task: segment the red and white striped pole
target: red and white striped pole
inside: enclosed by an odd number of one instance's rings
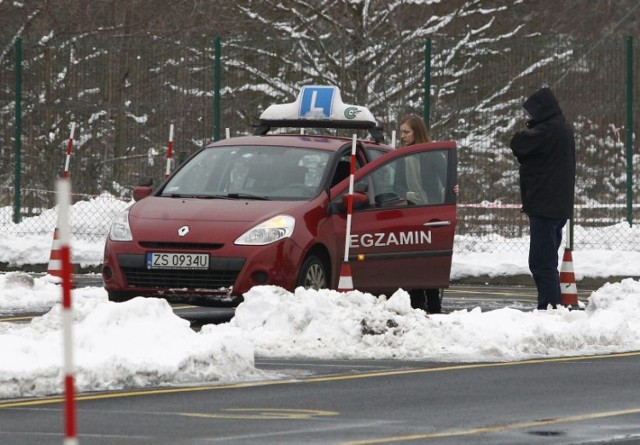
[[[165,180],[170,174],[171,168],[171,164],[173,152],[173,146],[174,128],[174,124],[170,124],[170,128],[168,146],[167,157],[167,161],[165,173]]]
[[[49,263],[47,273],[52,276],[61,279],[63,274],[60,254],[59,241],[59,229],[56,225],[53,235],[53,239]],[[66,152],[66,157],[63,175],[64,180],[67,180],[69,176],[70,159],[73,145],[73,141],[76,123],[72,121],[71,125],[71,129]]]
[[[69,169],[71,153],[72,152],[73,140],[75,130],[75,126],[76,126],[75,122],[72,122],[71,127],[70,135],[67,147],[65,164],[63,178],[67,179],[69,175]]]
[[[350,265],[349,262],[349,253],[351,234],[351,225],[353,206],[353,200],[354,180],[356,160],[356,151],[357,135],[354,133],[352,141],[351,159],[350,166],[350,176],[348,196],[345,243],[343,265],[342,263],[338,286],[338,291],[349,291],[354,289]]]
[[[63,364],[65,396],[65,434],[64,445],[77,445],[74,382],[73,347],[72,336],[73,315],[71,301],[72,279],[70,241],[70,216],[71,193],[69,181],[63,179],[57,182],[58,220],[59,240],[62,259],[62,302],[63,344],[64,360]]]

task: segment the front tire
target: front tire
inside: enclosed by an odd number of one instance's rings
[[[307,289],[313,289],[317,290],[329,287],[328,286],[328,277],[326,265],[320,258],[314,255],[311,255],[304,260],[297,279],[296,288],[301,286]]]

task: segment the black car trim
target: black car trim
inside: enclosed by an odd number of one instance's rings
[[[432,251],[403,252],[376,253],[349,255],[349,261],[359,261],[362,255],[364,255],[364,262],[368,259],[380,260],[402,258],[400,259],[412,258],[435,257],[441,257],[452,256],[453,250],[436,250]]]
[[[222,243],[198,243],[176,242],[172,242],[142,241],[138,243],[141,247],[152,250],[155,249],[190,250],[216,250],[221,248],[225,245]]]

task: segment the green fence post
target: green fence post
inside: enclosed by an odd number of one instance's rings
[[[630,226],[632,226],[633,220],[633,205],[632,198],[633,176],[633,37],[629,36],[627,39],[627,89],[626,100],[627,104],[626,141],[626,188],[627,220]]]
[[[423,110],[423,119],[425,123],[427,128],[430,129],[430,100],[431,78],[431,49],[432,43],[431,39],[426,39],[425,44],[425,78],[424,87]]]
[[[22,42],[21,38],[17,38],[15,42],[15,139],[14,143],[15,155],[14,188],[14,197],[13,220],[17,225],[21,220],[21,146],[22,124],[21,99],[22,81]]]
[[[221,139],[220,135],[221,131],[220,104],[221,74],[221,40],[220,36],[216,36],[214,46],[215,50],[214,71],[214,101],[213,105],[214,121],[214,129],[213,138],[215,142]]]

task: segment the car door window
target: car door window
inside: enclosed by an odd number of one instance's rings
[[[337,164],[330,182],[330,187],[334,186],[349,176],[351,171],[351,148],[343,152]],[[356,163],[355,170],[357,170],[363,166],[366,162],[362,159],[365,159],[364,150],[360,145],[356,155]]]
[[[397,158],[375,170],[358,181],[355,186],[355,190],[367,190],[370,204],[375,207],[409,206],[416,205],[440,205],[445,204],[448,167],[447,150],[431,150],[411,154]]]
[[[350,174],[350,161],[348,160],[341,159],[338,163],[333,177],[330,186],[332,187],[349,176]]]

